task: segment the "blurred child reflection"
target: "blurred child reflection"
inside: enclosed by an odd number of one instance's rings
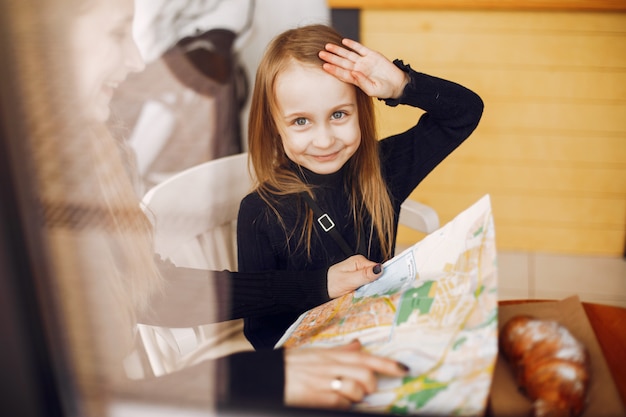
[[[63,299],[62,312],[75,327],[66,329],[70,345],[81,358],[78,371],[80,382],[103,384],[102,390],[123,395],[140,394],[161,400],[172,398],[192,404],[213,405],[211,392],[221,391],[230,404],[286,405],[346,408],[375,388],[377,373],[399,376],[407,371],[394,361],[365,354],[358,343],[339,348],[240,353],[214,363],[209,361],[162,377],[133,381],[127,379],[122,368],[122,360],[132,348],[135,324],[139,319],[184,327],[196,323],[279,311],[296,299],[302,311],[377,278],[372,270],[375,264],[362,257],[353,257],[328,269],[286,279],[280,273],[268,272],[263,280],[273,283],[261,289],[248,285],[259,280],[250,274],[222,273],[177,268],[155,261],[151,243],[151,223],[141,211],[128,173],[133,171],[126,152],[105,127],[113,90],[131,72],[143,68],[131,36],[132,0],[47,0],[37,4],[37,10],[45,19],[39,29],[49,41],[43,51],[47,71],[43,78],[39,68],[32,68],[25,74],[33,76],[34,86],[26,86],[26,103],[35,127],[30,141],[45,219],[52,263],[58,278],[58,291]],[[16,0],[16,7],[33,6],[28,0]],[[335,378],[342,378],[341,389],[332,389]],[[40,95],[46,87],[51,94],[43,101]],[[222,372],[219,378],[213,376],[214,365]],[[92,329],[88,334],[78,332],[86,328]],[[220,304],[214,305],[205,300],[217,300]]]

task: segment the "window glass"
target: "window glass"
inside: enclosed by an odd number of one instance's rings
[[[2,212],[2,272],[6,272],[3,295],[11,295],[14,303],[2,303],[7,310],[1,331],[11,333],[17,350],[22,350],[24,362],[13,363],[33,390],[30,400],[16,397],[16,401],[31,401],[34,414],[92,416],[209,415],[263,415],[264,408],[252,411],[238,410],[235,414],[215,406],[228,386],[227,362],[199,359],[181,351],[180,339],[198,336],[199,326],[151,326],[148,317],[185,316],[179,308],[163,313],[157,300],[172,302],[164,273],[170,267],[154,254],[154,217],[139,204],[144,191],[171,173],[170,169],[140,171],[136,151],[127,140],[132,127],[125,128],[123,122],[134,118],[125,111],[123,95],[115,95],[118,88],[134,74],[138,74],[147,66],[133,38],[134,1],[130,0],[4,0],[0,5],[1,82],[3,174]],[[185,307],[205,315],[210,323],[220,318],[216,303],[227,305],[228,298],[209,288],[203,303],[188,302]],[[211,158],[242,150],[237,146],[226,146],[206,155]],[[172,354],[181,369],[156,366],[170,361]],[[235,137],[240,133],[237,123],[226,129]],[[17,382],[14,389],[26,397],[25,390]],[[246,98],[235,95],[229,103]],[[204,337],[212,338],[212,326]],[[244,17],[239,30],[249,23]],[[268,414],[282,413],[268,408]],[[207,1],[213,5],[229,2]],[[297,415],[292,409],[284,415]],[[230,114],[230,121],[240,117]]]

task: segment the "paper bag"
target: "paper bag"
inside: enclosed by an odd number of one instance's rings
[[[626,416],[621,400],[600,347],[580,301],[576,295],[560,301],[550,302],[535,302],[502,306],[499,310],[499,329],[514,315],[527,314],[538,318],[556,320],[563,325],[580,341],[585,345],[590,354],[592,375],[589,391],[589,403],[582,417],[615,417]],[[531,409],[531,401],[518,391],[511,368],[500,352],[497,359],[490,395],[491,414],[495,417],[509,417],[528,416]]]

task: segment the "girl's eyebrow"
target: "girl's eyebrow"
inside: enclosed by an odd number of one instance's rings
[[[310,112],[303,110],[301,111],[295,111],[291,113],[284,114],[283,116],[285,119],[289,119],[295,117],[304,117],[309,116]],[[329,112],[331,113],[344,108],[354,108],[356,107],[356,103],[352,102],[348,102],[346,103],[340,104],[335,106],[331,108]]]
[[[308,115],[308,113],[304,111],[299,111],[295,112],[282,115],[284,119],[291,119],[299,117],[307,117]]]

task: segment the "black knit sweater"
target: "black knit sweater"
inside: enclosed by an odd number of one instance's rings
[[[399,99],[386,101],[387,105],[407,104],[425,110],[416,125],[404,132],[379,141],[379,153],[383,178],[387,186],[394,210],[394,236],[397,229],[400,206],[422,180],[473,132],[482,116],[483,103],[478,95],[464,87],[452,82],[413,71],[410,67],[396,60],[395,64],[410,75],[410,80]],[[299,228],[303,227],[303,214],[307,208],[306,203],[297,195],[276,197],[276,206],[280,209],[285,228],[256,192],[252,192],[241,203],[238,218],[238,249],[239,271],[245,272],[278,270],[309,271],[328,267],[342,260],[346,257],[332,237],[315,227],[311,243],[311,258],[307,256],[305,249],[298,245]],[[309,183],[315,185],[315,197],[323,211],[327,212],[350,247],[358,249],[357,233],[351,218],[349,198],[345,185],[350,179],[345,176],[345,167],[336,173],[328,175],[319,175],[293,164],[295,172]],[[245,334],[256,349],[271,349],[291,323],[301,314],[295,310],[245,319]],[[383,261],[380,243],[375,236],[367,236],[364,255],[375,261]],[[371,218],[361,218],[363,230],[370,231]],[[288,240],[287,235],[294,230],[293,238]]]

